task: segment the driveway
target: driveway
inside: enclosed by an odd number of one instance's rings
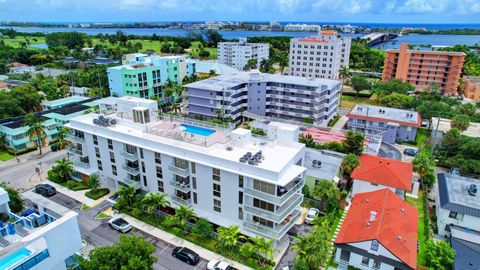
[[[51,200],[68,208],[78,213],[79,214],[78,219],[80,230],[82,237],[88,244],[85,252],[82,252],[82,255],[87,255],[89,251],[95,247],[110,245],[114,244],[119,240],[121,233],[114,230],[108,225],[108,220],[95,220],[94,217],[98,214],[111,206],[111,204],[105,201],[98,205],[86,211],[80,211],[81,205],[82,204],[63,194],[58,193],[50,198]],[[138,230],[134,228],[129,234],[141,237],[145,239],[156,247],[154,254],[158,259],[154,265],[154,269],[165,270],[187,270],[206,269],[207,260],[203,259],[195,266],[191,266],[172,257],[171,254],[175,246],[169,244],[144,232]]]
[[[385,143],[382,142],[380,146],[379,153],[378,155],[381,157],[389,158],[391,159],[402,160],[402,154],[395,146]]]

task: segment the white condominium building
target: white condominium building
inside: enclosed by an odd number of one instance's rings
[[[290,43],[289,64],[289,75],[318,78],[322,78],[338,80],[340,77],[339,72],[342,67],[348,67],[351,42],[351,37],[340,37],[336,31],[330,30],[323,30],[316,36],[304,38],[292,38]]]
[[[257,68],[258,68],[262,59],[269,59],[269,43],[248,43],[246,38],[240,38],[238,42],[222,42],[218,43],[218,59],[220,63],[233,67],[239,70],[243,70],[249,59],[257,59]]]
[[[303,200],[302,190],[306,168],[302,166],[305,146],[297,141],[299,133],[299,127],[277,123],[270,123],[268,127],[268,135],[264,137],[253,136],[250,130],[240,129],[214,128],[205,122],[173,116],[160,116],[158,121],[155,101],[130,97],[114,98],[110,97],[99,101],[101,110],[106,114],[91,114],[75,117],[67,126],[73,131],[69,138],[76,145],[68,150],[75,156],[74,168],[79,179],[94,173],[98,173],[104,186],[117,190],[121,186],[132,185],[145,192],[157,192],[167,194],[173,208],[184,205],[193,209],[197,215],[221,226],[238,225],[242,233],[249,236],[259,235],[279,241],[292,226],[300,213],[300,205]]]

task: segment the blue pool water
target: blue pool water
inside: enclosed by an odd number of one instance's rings
[[[12,266],[21,261],[29,256],[30,256],[31,252],[27,249],[26,248],[22,248],[7,256],[4,259],[0,260],[0,269],[7,269]]]
[[[182,131],[203,136],[209,136],[216,132],[215,131],[215,130],[199,127],[187,124],[181,124],[181,126],[185,127],[185,130]]]

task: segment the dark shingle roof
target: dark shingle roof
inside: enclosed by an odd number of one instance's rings
[[[476,184],[480,189],[480,180],[444,173],[440,173],[438,176],[438,189],[440,202],[440,206],[445,209],[466,215],[478,217],[480,218],[480,196],[470,196],[468,193],[468,187],[472,184]]]
[[[463,240],[455,238],[451,238],[451,245],[455,251],[454,268],[456,270],[476,270],[480,269],[480,244],[473,243]]]

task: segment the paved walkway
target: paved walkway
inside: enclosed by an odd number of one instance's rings
[[[108,198],[108,194],[97,200],[94,200],[85,196],[85,192],[89,191],[88,190],[76,191],[71,190],[50,180],[47,180],[47,183],[55,187],[57,191],[69,197],[90,207],[94,207],[104,201]]]
[[[194,251],[201,257],[207,260],[217,259],[228,262],[234,267],[240,270],[247,270],[251,269],[251,268],[239,263],[224,257],[218,254],[185,240],[162,230],[148,224],[130,216],[121,213],[116,216],[122,217],[134,227],[139,230],[147,233],[171,244],[177,246],[183,246],[188,248]]]

